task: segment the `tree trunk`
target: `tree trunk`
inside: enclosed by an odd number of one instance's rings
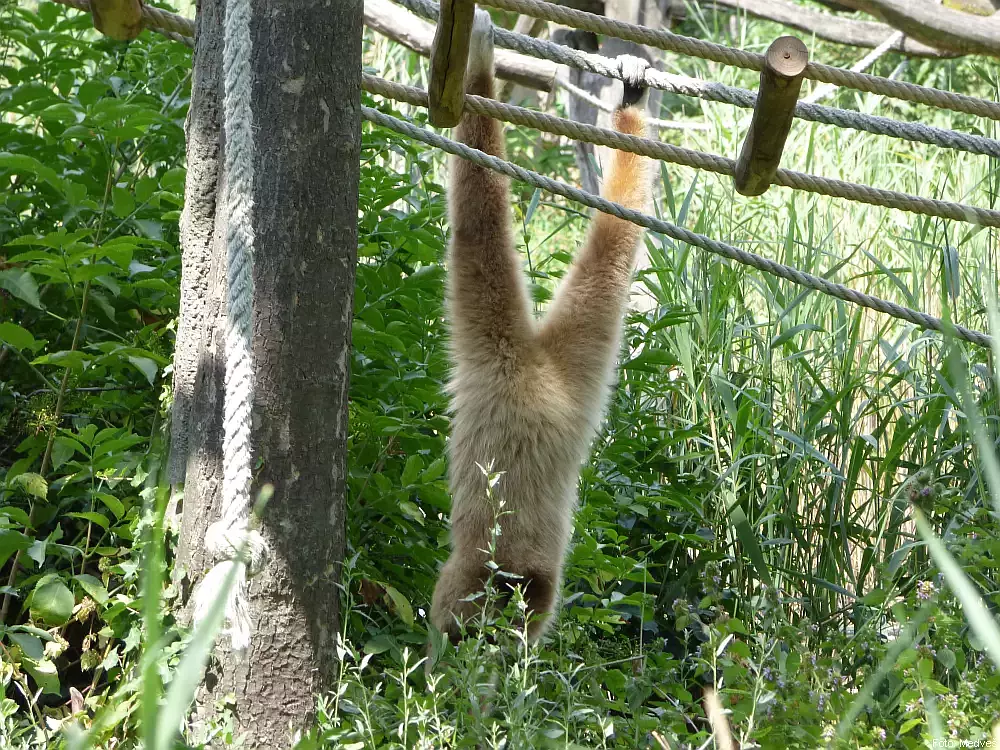
[[[344,546],[348,374],[357,232],[357,207],[360,149],[360,96],[362,0],[312,1],[278,4],[255,0],[252,23],[253,116],[256,142],[254,195],[255,263],[254,355],[255,395],[253,433],[256,484],[272,483],[276,491],[264,514],[262,531],[271,549],[265,570],[250,580],[249,601],[254,627],[250,648],[242,658],[222,652],[207,676],[196,706],[196,724],[208,717],[219,700],[232,692],[237,729],[247,734],[247,747],[288,748],[289,730],[307,727],[312,718],[317,693],[331,686],[339,621],[337,584]],[[182,225],[183,263],[182,308],[175,362],[172,480],[185,483],[178,571],[186,597],[209,566],[203,546],[206,527],[218,517],[221,483],[226,218],[222,118],[222,24],[226,0],[201,0],[188,131],[187,199]]]

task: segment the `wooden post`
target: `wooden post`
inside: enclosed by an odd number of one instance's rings
[[[759,196],[768,189],[778,168],[783,148],[789,132],[803,77],[808,61],[808,51],[802,41],[793,36],[784,36],[775,40],[769,47],[765,56],[765,66],[760,75],[760,84],[752,119],[735,169],[734,182],[737,191],[746,196]]]
[[[141,33],[143,26],[141,14],[142,6],[140,0],[91,0],[90,5],[94,26],[103,34],[117,40],[130,40],[135,38]]]
[[[468,59],[469,43],[476,5],[474,0],[442,0],[431,54],[429,92],[429,119],[432,125],[439,127],[452,127],[458,123],[464,107],[464,82]]]

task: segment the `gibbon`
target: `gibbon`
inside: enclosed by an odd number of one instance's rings
[[[453,412],[449,478],[453,502],[451,518],[452,552],[437,581],[431,608],[431,623],[454,641],[459,637],[459,621],[473,617],[481,605],[467,598],[483,590],[489,571],[485,564],[496,514],[487,497],[487,478],[480,467],[490,464],[503,474],[492,494],[504,503],[494,561],[503,572],[517,575],[531,614],[527,636],[536,641],[547,628],[559,594],[565,554],[571,538],[579,472],[600,425],[613,384],[629,288],[642,228],[601,212],[593,217],[588,236],[541,321],[534,321],[513,237],[507,178],[458,157],[451,157],[448,199],[452,235],[447,256],[447,311],[451,336],[452,379],[449,386]],[[647,158],[614,150],[604,184],[605,198],[644,211],[651,198],[651,176]],[[466,92],[486,97],[494,96],[492,29],[488,13],[477,9],[470,47]],[[456,128],[456,137],[465,144],[502,158],[506,149],[500,123],[486,116],[465,113]],[[629,135],[645,135],[642,111],[632,106],[644,91],[627,86],[623,104],[614,115],[615,128]]]

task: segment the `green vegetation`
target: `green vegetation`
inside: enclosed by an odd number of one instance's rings
[[[816,748],[842,731],[837,748],[925,748],[933,738],[981,739],[1000,721],[1000,640],[988,630],[1000,605],[1000,489],[997,464],[998,374],[984,350],[962,347],[706,255],[663,237],[649,236],[609,417],[584,474],[559,623],[542,648],[528,648],[516,626],[517,603],[425,673],[426,611],[437,570],[446,553],[448,496],[443,455],[448,432],[442,254],[446,236],[441,155],[365,125],[351,395],[349,550],[344,570],[343,679],[319,700],[319,723],[305,745],[336,747],[700,747],[710,736],[701,699],[702,685],[715,683],[737,740],[767,748]],[[152,737],[155,700],[198,670],[178,663],[188,637],[155,604],[176,596],[168,577],[173,530],[161,527],[166,497],[160,476],[179,279],[178,224],[184,181],[183,121],[190,93],[190,51],[148,33],[128,46],[97,38],[86,16],[43,2],[36,11],[2,10],[0,105],[0,590],[0,747],[60,747],[64,720],[101,721],[91,738],[107,748]],[[664,166],[656,212],[665,219],[853,286],[987,330],[987,292],[998,287],[998,232],[773,189],[758,200],[740,199],[724,179]],[[796,122],[784,164],[831,177],[997,208],[1000,176],[996,160]],[[581,236],[587,219],[576,207],[516,185],[515,216],[536,302],[543,307]],[[662,138],[706,151],[735,155],[750,114],[667,96],[664,115],[708,122],[710,131],[663,131]],[[969,59],[910,63],[904,79],[995,99],[1000,88],[996,69]],[[575,183],[572,147],[524,129],[509,129],[511,159]],[[840,105],[978,133],[985,121],[844,92]],[[707,13],[688,20],[685,32],[761,50],[780,28],[748,20],[735,40],[722,17]],[[420,60],[373,35],[366,40],[367,63],[389,79],[419,82]],[[670,57],[681,73],[753,87],[753,76],[702,62]],[[188,745],[232,740],[225,710]],[[857,52],[815,44],[813,58],[848,65]],[[901,60],[887,55],[877,72],[888,75]],[[143,554],[148,561],[146,602],[141,591]]]

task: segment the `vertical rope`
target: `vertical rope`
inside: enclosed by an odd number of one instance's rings
[[[201,620],[222,591],[223,584],[232,565],[240,566],[235,583],[228,596],[225,632],[234,651],[241,651],[248,647],[252,625],[246,603],[247,564],[253,570],[261,565],[265,551],[263,538],[250,528],[252,474],[251,425],[253,398],[252,332],[253,316],[253,171],[254,145],[251,102],[252,90],[250,21],[250,0],[227,0],[224,25],[224,48],[223,55],[226,203],[228,210],[227,238],[227,311],[222,503],[221,518],[210,526],[206,535],[206,551],[216,564],[200,584],[195,596],[194,619]]]

